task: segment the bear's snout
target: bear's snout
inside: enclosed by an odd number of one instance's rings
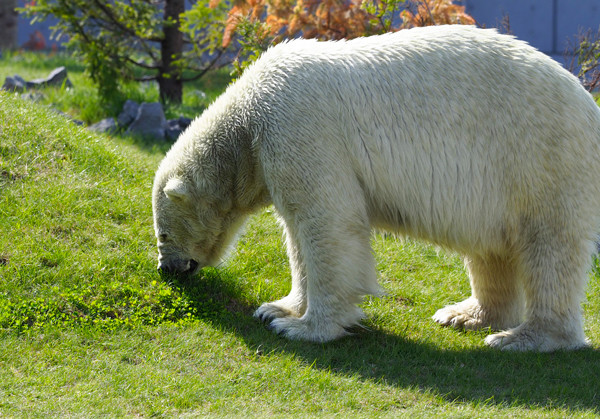
[[[163,261],[159,262],[157,269],[160,274],[176,275],[181,276],[190,276],[194,275],[197,271],[199,267],[199,263],[192,259],[186,261],[180,260],[179,261],[165,262]]]

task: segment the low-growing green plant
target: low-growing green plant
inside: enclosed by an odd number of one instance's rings
[[[117,328],[185,321],[195,315],[196,310],[185,296],[168,286],[152,280],[151,287],[142,289],[117,282],[107,285],[98,286],[89,283],[81,287],[66,290],[55,287],[55,294],[28,300],[11,301],[7,298],[0,301],[0,329],[11,329],[20,332],[42,329],[52,326],[70,327],[79,326],[97,326],[103,329],[112,330]]]

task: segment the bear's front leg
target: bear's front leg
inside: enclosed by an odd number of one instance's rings
[[[305,313],[307,304],[306,287],[306,274],[305,267],[297,240],[297,235],[292,225],[288,225],[283,223],[285,232],[286,244],[292,279],[292,284],[290,293],[285,297],[279,300],[269,303],[262,304],[255,312],[254,316],[264,322],[270,322],[278,318],[291,316],[294,317],[300,317]]]
[[[366,212],[354,206],[344,215],[343,203],[337,209],[327,210],[312,208],[303,213],[297,212],[291,214],[282,211],[286,226],[289,253],[293,272],[305,274],[293,277],[292,292],[284,299],[271,303],[263,304],[257,311],[255,315],[265,321],[270,321],[270,328],[277,333],[290,339],[320,342],[330,341],[348,334],[348,329],[358,324],[363,317],[363,312],[357,305],[365,294],[380,294],[376,280],[374,259],[370,247],[370,227],[366,218]],[[294,262],[302,261],[302,268],[294,267]],[[299,308],[304,308],[298,301],[304,301],[305,310],[301,313]],[[331,216],[323,216],[327,212]]]
[[[278,318],[274,320],[269,324],[269,328],[281,336],[294,340],[302,340],[322,343],[334,340],[350,334],[350,328],[356,326],[364,316],[362,310],[355,305],[343,307],[343,313],[337,313],[333,316],[328,313],[319,313],[313,314],[308,312],[300,318],[291,316]]]

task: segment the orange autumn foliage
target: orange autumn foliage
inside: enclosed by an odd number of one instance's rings
[[[389,6],[390,1],[374,0],[235,0],[229,13],[224,32],[223,47],[230,44],[241,20],[245,19],[251,22],[261,22],[276,41],[285,38],[292,38],[301,35],[305,38],[316,38],[324,40],[331,40],[356,37],[382,32],[381,16],[376,16],[366,11],[365,5],[368,1],[379,8]],[[401,21],[400,25],[390,26],[388,30],[394,31],[405,28],[438,24],[475,24],[474,18],[465,13],[465,7],[453,4],[451,0],[410,0],[406,2],[409,6],[399,14]],[[211,0],[212,5],[218,4],[220,0]],[[398,0],[397,3],[406,3],[402,0]]]
[[[416,13],[408,9],[403,11],[400,15],[403,21],[402,28],[406,28],[427,26],[447,24],[459,24],[474,25],[476,22],[471,16],[465,13],[465,7],[453,4],[451,0],[430,0],[426,1],[420,1],[416,3]]]

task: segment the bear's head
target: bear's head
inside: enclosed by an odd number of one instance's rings
[[[236,232],[243,221],[232,206],[231,201],[217,196],[201,192],[191,181],[178,177],[163,178],[159,176],[155,181],[153,196],[154,228],[158,242],[158,268],[160,272],[184,275],[195,275],[203,266],[214,266],[219,263]]]

